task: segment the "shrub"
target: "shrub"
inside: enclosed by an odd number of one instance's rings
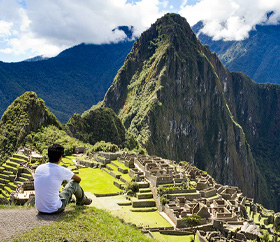
[[[132,194],[133,195],[139,191],[139,184],[136,182],[131,181],[131,182],[128,183],[126,187],[126,190],[128,194],[129,192],[130,190]]]
[[[120,149],[119,148],[116,144],[111,144],[110,142],[100,141],[101,142],[97,142],[92,148],[87,151],[87,153],[88,155],[94,152],[102,151],[107,152],[116,152]]]
[[[167,204],[169,202],[169,198],[168,200],[165,196],[162,196],[160,199],[160,203],[163,205]]]
[[[186,216],[182,219],[184,223],[185,223],[187,227],[191,227],[199,225],[203,222],[201,222],[201,217],[199,215],[193,214],[194,215]]]

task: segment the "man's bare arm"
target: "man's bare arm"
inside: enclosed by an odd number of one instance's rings
[[[78,175],[74,174],[71,179],[72,179],[78,182],[79,183],[80,183],[81,179]]]

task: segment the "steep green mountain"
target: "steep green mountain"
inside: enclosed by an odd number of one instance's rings
[[[16,99],[7,109],[4,113],[0,121],[0,162],[4,161],[8,157],[18,148],[19,148],[27,135],[34,131],[37,131],[39,128],[50,125],[53,125],[62,129],[61,125],[57,119],[49,110],[45,105],[45,102],[41,99],[37,97],[36,93],[32,92],[26,92],[21,96]]]
[[[122,148],[126,148],[130,150],[140,148],[138,142],[127,132],[118,116],[114,113],[112,109],[94,106],[82,115],[78,114],[74,114],[67,124],[62,126],[53,113],[45,106],[45,102],[34,92],[26,92],[12,103],[4,113],[0,121],[0,164],[4,161],[21,146],[30,147],[34,148],[42,154],[46,155],[47,147],[54,143],[58,143],[64,146],[66,155],[74,153],[75,147],[81,146],[95,150],[108,150]]]
[[[198,36],[202,44],[209,45],[211,51],[216,52],[223,64],[231,71],[235,71],[242,72],[248,75],[250,78],[258,83],[271,83],[280,84],[280,74],[278,70],[280,69],[280,58],[279,60],[280,52],[280,25],[257,25],[256,28],[249,33],[249,37],[241,41],[222,41],[224,40],[215,41],[210,37],[202,33],[201,32]],[[194,32],[197,33],[203,28],[203,23],[200,22],[193,27]]]
[[[247,139],[240,123],[239,106],[246,105],[258,113],[249,113],[252,120],[257,116],[269,118],[271,116],[261,113],[269,110],[267,108],[268,103],[261,100],[273,97],[265,97],[266,93],[261,91],[268,86],[259,86],[251,81],[247,76],[239,73],[231,73],[222,65],[217,56],[210,51],[208,47],[201,44],[185,19],[175,14],[167,14],[148,29],[135,43],[123,66],[118,73],[104,98],[103,105],[112,108],[123,121],[125,126],[147,150],[151,154],[176,160],[186,160],[195,163],[199,168],[207,171],[220,183],[239,186],[248,196],[253,196],[268,207],[275,207],[280,204],[279,194],[271,193],[272,188],[269,180],[261,170],[263,162],[255,151],[255,146],[251,149],[252,139]],[[234,82],[255,86],[256,90],[260,93],[259,97],[248,87],[248,95],[243,95],[240,101],[238,96],[242,90]],[[251,97],[260,101],[257,107],[248,102]],[[259,133],[268,133],[260,128]],[[264,152],[260,157],[265,157]],[[243,116],[245,112],[240,111]],[[246,126],[245,131],[250,128]],[[279,137],[279,133],[274,135]],[[275,161],[267,161],[271,163]]]
[[[93,106],[91,109],[85,112],[81,115],[76,113],[72,116],[64,127],[69,135],[83,141],[94,145],[97,142],[101,141],[110,142],[117,145],[121,148],[127,147],[128,149],[138,148],[137,142],[127,132],[122,122],[112,109],[103,107]]]
[[[16,63],[4,63],[0,61],[0,117],[13,100],[27,91],[35,91],[39,96],[45,100],[46,104],[61,122],[66,123],[75,112],[82,113],[94,104],[103,99],[105,93],[112,82],[114,77],[124,61],[126,56],[131,49],[133,43],[132,40],[115,44],[106,44],[102,45],[82,44],[71,48],[64,51],[54,58],[38,61],[27,61]]]

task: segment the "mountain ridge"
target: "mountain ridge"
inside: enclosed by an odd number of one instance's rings
[[[256,25],[255,29],[251,30],[249,33],[249,37],[240,41],[232,41],[214,40],[209,36],[201,32],[204,25],[202,20],[192,27],[193,31],[197,34],[202,44],[206,44],[210,47],[211,51],[216,52],[224,66],[228,68],[231,71],[241,72],[247,74],[250,78],[258,83],[269,83],[280,84],[280,74],[274,70],[279,70],[280,66],[280,62],[278,57],[280,53],[279,32],[280,34],[280,24],[276,25]]]

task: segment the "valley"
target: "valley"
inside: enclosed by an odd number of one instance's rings
[[[107,66],[110,71],[114,69],[116,75],[112,83],[108,82],[107,73],[100,71],[101,76],[100,83],[90,78],[84,84],[65,75],[65,80],[61,82],[50,76],[47,81],[38,77],[43,82],[36,84],[48,87],[54,81],[53,87],[56,91],[47,91],[49,95],[45,104],[43,93],[35,93],[36,89],[24,93],[13,101],[4,99],[10,103],[0,121],[0,176],[1,200],[3,204],[16,201],[17,197],[11,199],[9,194],[17,192],[17,185],[25,180],[32,181],[31,172],[39,164],[46,161],[47,147],[56,142],[65,147],[64,165],[82,176],[84,189],[94,200],[93,205],[106,210],[130,224],[161,241],[168,236],[187,236],[186,240],[191,240],[194,236],[201,241],[214,241],[220,238],[225,241],[228,236],[234,241],[253,240],[267,236],[271,239],[279,235],[280,183],[278,174],[280,165],[279,147],[280,90],[278,85],[256,83],[243,73],[229,71],[209,48],[201,43],[184,18],[177,14],[167,14],[158,20],[133,43],[122,43],[124,49],[114,46],[120,55],[116,57],[120,62],[111,61],[119,70]],[[22,147],[38,153],[43,160],[29,163],[27,168],[22,166],[25,162],[15,154]],[[53,94],[57,96],[60,87],[74,92],[64,93],[68,99],[62,102],[57,99],[52,100],[54,105],[59,106],[59,110],[48,104]],[[90,86],[97,84],[94,88],[102,91],[98,94],[90,90],[91,95],[99,95],[98,98],[74,91],[80,85]],[[38,61],[38,67],[43,61],[56,62],[60,58],[68,58],[69,53],[85,46],[81,45],[64,52],[56,58]],[[79,110],[88,110],[81,114],[77,113],[75,97],[82,96],[86,105]],[[86,67],[91,76],[95,72],[91,61]],[[73,64],[83,66],[83,56]],[[81,69],[75,69],[73,76],[82,75]],[[53,64],[58,72],[66,67]],[[85,58],[89,60],[95,52],[88,52]],[[127,46],[133,47],[126,57]],[[67,69],[67,75],[71,75],[71,71]],[[58,120],[65,120],[64,125]],[[169,237],[166,241],[174,241]],[[62,111],[67,106],[67,111]]]

